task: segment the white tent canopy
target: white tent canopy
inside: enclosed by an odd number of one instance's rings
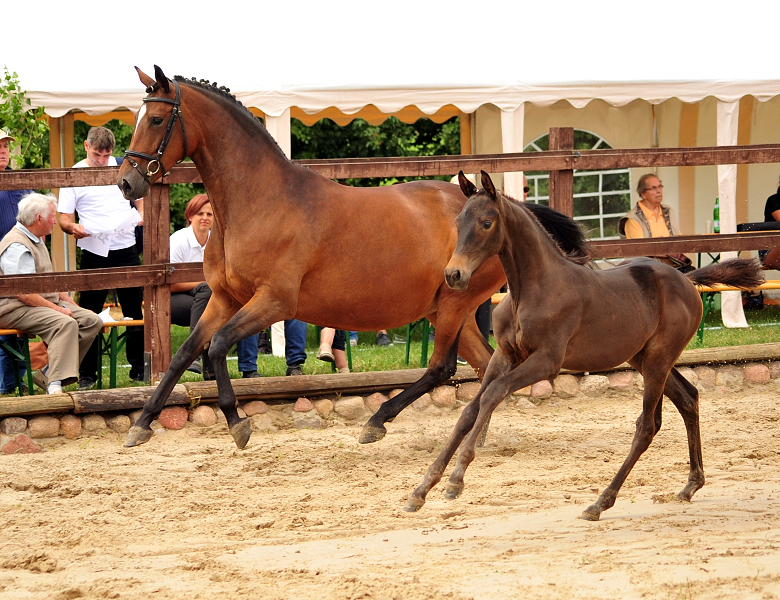
[[[168,74],[208,79],[228,87],[246,104],[275,117],[294,105],[309,113],[333,106],[350,115],[369,103],[388,113],[413,104],[429,115],[449,103],[468,113],[489,101],[505,111],[514,111],[526,101],[544,107],[564,98],[578,108],[597,98],[619,107],[637,98],[656,104],[673,97],[691,103],[709,95],[730,103],[749,93],[763,101],[778,93],[780,84],[772,56],[776,54],[776,23],[767,15],[718,1],[707,4],[660,0],[651,9],[615,0],[520,3],[507,0],[486,0],[477,4],[458,0],[443,4],[400,0],[392,5],[341,0],[313,6],[285,3],[252,6],[228,0],[218,3],[104,3],[86,8],[48,0],[36,5],[37,21],[20,2],[4,7],[1,63],[16,73],[36,105],[42,105],[55,118],[75,108],[95,115],[121,108],[138,109],[143,92],[132,66],[137,65],[151,75],[156,63]]]

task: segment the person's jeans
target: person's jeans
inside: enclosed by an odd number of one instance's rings
[[[244,339],[238,342],[236,346],[238,359],[238,367],[240,372],[257,371],[258,341],[258,333]]]
[[[0,348],[0,393],[5,394],[13,393],[16,389],[16,384],[14,376],[13,363],[12,357],[8,356],[2,348]],[[7,335],[0,338],[9,345],[15,348],[19,348],[17,337],[16,335]],[[26,373],[26,367],[23,363],[20,367],[20,374],[23,380]]]
[[[286,362],[288,366],[299,365],[304,363],[307,356],[305,351],[308,325],[304,322],[296,319],[293,319],[284,321],[285,333],[285,352]]]

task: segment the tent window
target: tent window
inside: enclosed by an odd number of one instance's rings
[[[611,170],[574,170],[574,219],[582,223],[591,239],[619,239],[617,227],[619,219],[631,209],[630,169],[613,169]],[[546,171],[524,172],[530,188],[527,201],[549,205],[549,173]],[[612,148],[604,139],[597,135],[587,131],[575,129],[574,136],[574,149],[608,149]],[[549,134],[544,134],[525,147],[524,152],[543,151],[549,150]]]

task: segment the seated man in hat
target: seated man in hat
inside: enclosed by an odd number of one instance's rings
[[[79,308],[64,291],[39,294],[21,294],[0,298],[0,327],[17,329],[40,336],[48,346],[49,364],[34,374],[34,382],[49,394],[62,393],[62,386],[78,381],[79,364],[103,325],[101,318],[94,312]],[[56,221],[57,201],[54,196],[32,193],[20,200],[16,225],[0,240],[0,275],[14,275],[52,272],[53,268],[45,242],[45,236],[50,234]]]

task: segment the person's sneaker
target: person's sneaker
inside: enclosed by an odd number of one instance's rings
[[[246,371],[242,372],[242,378],[263,378],[262,374],[259,374],[257,370],[253,370],[249,371]]]
[[[298,376],[303,375],[302,369],[300,364],[295,365],[288,365],[286,372],[286,376]]]
[[[47,390],[47,394],[59,394],[63,393],[61,382],[57,381],[53,381],[48,383]]]
[[[144,375],[143,371],[136,371],[132,369],[130,371],[129,377],[132,382],[144,382]]]
[[[467,365],[468,363],[465,359],[458,355],[457,358],[457,364],[462,365]]]
[[[39,387],[42,391],[47,392],[48,380],[44,374],[40,370],[33,373],[33,381],[35,385]]]
[[[82,377],[78,382],[78,391],[84,391],[92,389],[96,383],[96,379],[89,377]]]
[[[383,346],[390,346],[394,344],[390,339],[387,334],[383,333],[379,333],[376,338],[376,345]]]
[[[202,372],[202,363],[200,358],[197,358],[186,370],[194,373],[201,374]]]
[[[350,346],[353,347],[357,347],[358,343],[358,340],[354,338],[350,338]]]
[[[333,363],[335,362],[335,358],[332,352],[332,346],[325,344],[321,344],[317,352],[316,358],[325,362]]]

